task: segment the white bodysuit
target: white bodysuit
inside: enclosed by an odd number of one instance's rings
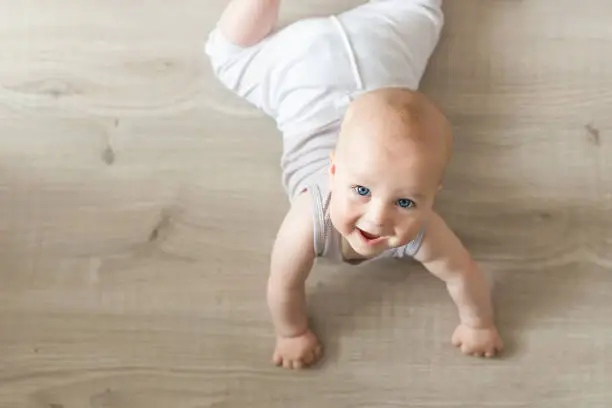
[[[331,154],[335,147],[342,119],[351,100],[361,93],[388,87],[417,89],[430,57],[438,42],[443,24],[442,0],[372,0],[367,3],[337,15],[301,20],[271,34],[253,47],[240,47],[231,43],[217,27],[209,35],[206,47],[215,75],[229,89],[273,118],[283,136],[283,151],[281,162],[283,186],[291,201],[304,190],[320,191],[324,203],[328,194],[326,174]],[[325,245],[320,242],[321,233],[316,226],[326,222],[315,209],[315,248],[331,248],[329,243],[335,241],[333,234],[324,237]],[[402,248],[387,251],[393,256],[411,256],[417,251],[420,238]],[[319,255],[337,253],[333,250],[318,252]]]

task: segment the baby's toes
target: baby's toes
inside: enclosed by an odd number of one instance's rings
[[[283,360],[280,354],[276,352],[273,355],[272,361],[274,365],[279,366],[281,366],[283,362]]]
[[[293,369],[299,370],[303,368],[304,366],[302,360],[296,360],[294,361],[293,362]]]

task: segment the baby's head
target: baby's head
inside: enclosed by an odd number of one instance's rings
[[[333,225],[345,238],[354,250],[363,257],[372,257],[389,248],[404,245],[414,239],[431,213],[435,197],[440,188],[445,168],[450,158],[452,146],[452,131],[449,123],[442,112],[421,93],[402,89],[383,89],[364,94],[355,100],[349,108],[343,122],[336,150],[331,159],[330,172],[330,187],[331,191],[330,214]]]

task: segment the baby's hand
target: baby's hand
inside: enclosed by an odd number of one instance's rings
[[[300,369],[309,366],[318,360],[321,355],[321,347],[317,338],[309,329],[308,331],[301,335],[296,337],[277,337],[276,348],[273,357],[273,362],[275,365],[290,369]]]
[[[489,358],[494,356],[503,349],[503,344],[497,330],[494,326],[483,328],[473,328],[463,324],[460,324],[455,331],[452,340],[453,345],[460,348],[463,353],[477,357],[485,357]]]

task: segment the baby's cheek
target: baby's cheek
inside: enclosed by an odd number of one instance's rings
[[[349,222],[347,220],[347,215],[344,206],[340,205],[336,202],[331,204],[330,211],[330,216],[333,226],[341,233],[346,235],[348,227]]]
[[[353,218],[350,213],[346,212],[345,212],[339,216],[339,230],[344,234],[349,234],[353,231],[355,222]]]
[[[404,229],[402,233],[400,234],[401,238],[401,245],[405,245],[409,243],[416,238],[422,226],[422,223],[415,220],[407,224]]]
[[[332,195],[332,201],[330,204],[330,215],[334,223],[336,228],[342,232],[347,229],[350,223],[351,218],[352,208],[348,199],[341,193],[337,193],[334,195]]]
[[[354,231],[355,226],[363,213],[360,210],[359,206],[349,203],[348,202],[344,209],[345,219],[344,217],[345,225],[346,230],[347,228],[347,233]]]

